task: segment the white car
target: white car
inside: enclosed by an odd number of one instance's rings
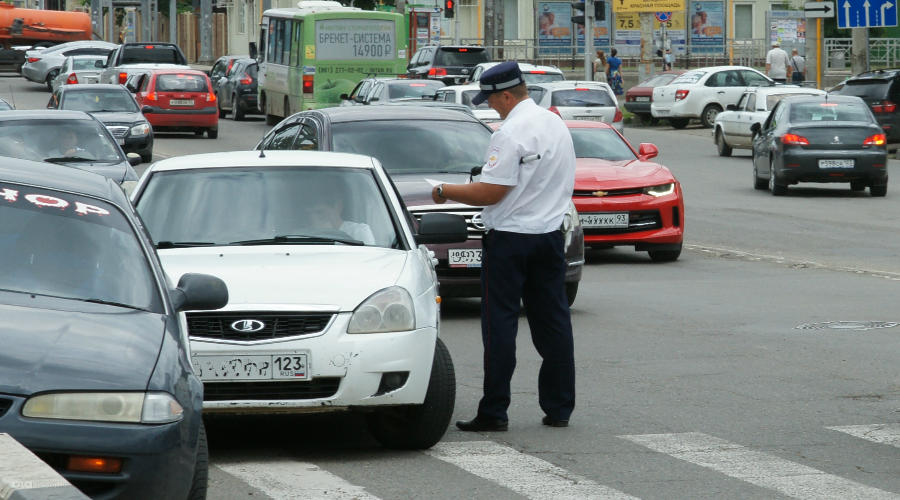
[[[782,99],[786,97],[800,95],[805,96],[826,94],[824,90],[795,86],[780,86],[752,88],[745,91],[736,105],[728,105],[725,110],[716,116],[712,135],[717,147],[719,156],[730,156],[733,149],[752,149],[753,134],[751,128],[754,123],[762,124],[766,119],[774,106]]]
[[[565,80],[564,72],[555,66],[545,66],[519,62],[518,65],[526,84],[554,82]],[[466,83],[478,83],[483,72],[501,62],[485,62],[477,65],[473,68],[470,77]]]
[[[704,127],[712,127],[715,122],[716,115],[726,109],[729,104],[736,104],[747,87],[775,86],[775,82],[753,68],[738,66],[718,66],[695,69],[688,71],[679,76],[668,85],[654,88],[651,107],[651,113],[654,118],[664,118],[669,120],[673,127],[680,129],[686,127],[691,119],[699,119]]]
[[[611,124],[618,132],[623,132],[623,115],[618,106],[617,98],[608,84],[599,82],[577,81],[571,80],[558,82],[528,85],[529,95],[537,104],[559,115],[565,120],[580,120],[599,121]]]
[[[188,311],[186,315],[191,349],[190,360],[205,387],[204,412],[257,413],[311,412],[356,410],[366,413],[372,433],[384,446],[398,448],[428,448],[441,439],[454,409],[455,379],[450,353],[439,338],[439,300],[433,256],[423,243],[466,241],[466,220],[452,214],[428,214],[415,227],[380,162],[367,156],[311,151],[246,151],[181,156],[156,162],[145,172],[131,198],[155,244],[167,275],[176,283],[184,273],[214,270],[227,283],[230,297],[227,307],[215,312]]]
[[[480,87],[476,84],[468,84],[466,85],[457,85],[444,87],[436,91],[435,96],[435,100],[441,102],[446,102],[465,105],[472,109],[473,115],[480,120],[487,123],[491,122],[500,121],[500,116],[496,111],[489,107],[486,101],[476,106],[472,103],[472,99],[480,92]]]
[[[105,62],[107,56],[103,55],[79,55],[67,57],[56,77],[51,82],[52,91],[55,92],[60,86],[68,84],[82,84],[99,83],[99,79],[102,68],[96,65],[96,61]]]
[[[83,55],[94,54],[106,56],[119,45],[113,43],[97,40],[83,40],[65,43],[46,48],[34,49],[26,51],[25,56],[26,60],[21,69],[21,73],[27,80],[38,83],[45,83],[49,91],[53,79],[57,76],[58,72],[66,57],[74,55]]]

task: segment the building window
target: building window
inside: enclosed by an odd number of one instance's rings
[[[504,35],[504,39],[509,40],[518,39],[518,0],[503,0],[504,17],[503,21]]]
[[[237,34],[244,34],[246,25],[246,14],[247,4],[242,0],[238,0],[237,17]]]
[[[734,36],[735,40],[749,40],[753,38],[753,5],[735,5],[734,26]]]

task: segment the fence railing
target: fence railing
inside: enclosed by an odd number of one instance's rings
[[[873,69],[881,68],[896,67],[900,66],[900,39],[894,38],[873,38],[868,41],[869,67]],[[827,38],[824,49],[826,70],[842,71],[851,70],[852,38]]]

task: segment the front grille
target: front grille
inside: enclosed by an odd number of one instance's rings
[[[316,334],[322,332],[327,326],[335,314],[329,313],[264,312],[231,312],[225,313],[217,311],[188,313],[187,318],[189,336],[240,341],[251,341]],[[262,328],[257,331],[247,331],[257,327],[261,322]]]
[[[604,197],[623,196],[639,194],[643,194],[643,188],[631,188],[627,189],[622,189],[606,191]],[[597,190],[576,190],[573,194],[574,197],[587,197],[594,198],[597,197],[593,194]]]
[[[116,138],[121,138],[125,137],[130,127],[126,126],[107,125],[108,131]]]
[[[481,209],[463,209],[461,210],[456,210],[438,211],[434,210],[424,211],[411,211],[413,216],[418,224],[423,213],[446,213],[464,216],[466,222],[469,239],[481,239],[485,230],[481,217]]]
[[[13,402],[11,399],[5,398],[0,397],[0,417],[3,417],[10,408],[11,407]]]
[[[650,210],[648,211],[633,211],[629,213],[629,226],[626,228],[583,228],[585,236],[594,235],[600,235],[619,234],[658,229],[662,227],[662,221],[658,210]]]
[[[326,377],[313,379],[308,381],[272,382],[204,382],[204,401],[255,400],[304,400],[326,398],[334,396],[339,388],[341,377]]]

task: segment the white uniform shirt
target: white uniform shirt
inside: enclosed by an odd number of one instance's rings
[[[789,56],[784,50],[778,47],[774,47],[767,53],[766,60],[766,64],[770,65],[769,74],[768,76],[773,79],[787,79],[787,70],[789,63]]]
[[[559,116],[539,106],[532,99],[527,98],[516,105],[498,130],[492,135],[480,181],[486,183],[513,186],[499,203],[483,208],[483,221],[487,229],[530,234],[543,234],[559,229],[572,197],[575,175],[575,154],[570,132]],[[520,164],[521,157],[540,153],[541,159]]]

